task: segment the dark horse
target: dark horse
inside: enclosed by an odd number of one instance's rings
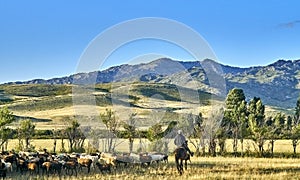
[[[190,162],[190,156],[187,152],[185,148],[181,147],[179,149],[178,147],[175,151],[175,160],[177,168],[177,171],[178,169],[180,175],[184,174],[183,173],[183,161],[185,161],[185,169],[187,169],[187,163],[188,159]]]

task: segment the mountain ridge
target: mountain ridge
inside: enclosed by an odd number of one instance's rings
[[[265,66],[255,66],[243,68],[224,65],[209,59],[201,61],[177,61],[167,58],[160,58],[148,63],[144,63],[131,65],[125,64],[111,67],[102,71],[98,71],[83,73],[77,73],[72,75],[59,78],[54,78],[46,80],[42,79],[34,79],[29,81],[4,83],[9,85],[16,84],[91,84],[100,83],[123,82],[134,82],[138,81],[156,83],[160,83],[173,84],[209,92],[214,94],[218,94],[219,87],[211,85],[208,78],[212,72],[214,76],[219,76],[219,80],[223,78],[226,86],[226,92],[233,88],[242,88],[248,100],[254,97],[261,97],[264,103],[273,106],[278,106],[286,108],[293,108],[300,92],[300,60],[286,60],[280,59],[275,62]],[[222,84],[221,80],[215,84]]]

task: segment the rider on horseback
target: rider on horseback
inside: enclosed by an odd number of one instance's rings
[[[182,133],[182,131],[180,130],[178,130],[178,134],[176,136],[174,140],[174,144],[178,147],[177,148],[183,147],[188,153],[189,151],[189,153],[192,157],[194,153],[190,151],[190,149],[188,147],[187,142],[188,142],[185,137]]]

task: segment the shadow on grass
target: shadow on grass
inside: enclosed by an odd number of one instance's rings
[[[203,162],[205,163],[197,163],[193,164],[193,161],[192,163],[188,163],[188,167],[197,168],[212,168],[217,166],[217,164],[215,163]]]
[[[250,171],[256,172],[260,174],[268,174],[279,173],[286,172],[299,173],[300,171],[300,167],[287,167],[283,168],[263,168],[253,169]]]
[[[19,116],[15,115],[16,120],[19,121],[29,119],[34,122],[51,122],[52,120],[51,119],[47,119],[37,118],[26,116]]]

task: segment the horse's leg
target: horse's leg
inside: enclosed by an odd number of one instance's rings
[[[185,170],[187,170],[187,160],[185,160]]]
[[[183,174],[183,159],[180,159],[180,174]]]
[[[177,169],[179,172],[180,174],[180,167],[179,160],[176,156],[175,159]]]

